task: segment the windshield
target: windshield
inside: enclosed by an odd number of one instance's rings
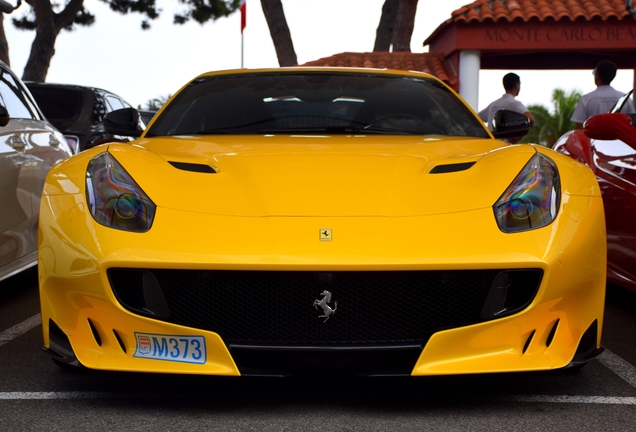
[[[234,135],[263,134],[359,133],[364,134],[467,136],[489,138],[488,134],[482,124],[452,92],[434,80],[394,76],[316,72],[312,73],[301,72],[295,73],[246,74],[202,78],[194,81],[181,91],[156,120],[145,136],[196,135],[230,134]]]

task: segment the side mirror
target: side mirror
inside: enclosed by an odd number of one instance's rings
[[[496,112],[492,121],[493,129],[492,133],[497,138],[502,138],[521,137],[527,134],[531,127],[530,120],[527,116],[511,110],[500,110]]]
[[[561,153],[563,153],[585,164],[594,169],[590,139],[589,137],[585,135],[581,129],[574,129],[576,130],[569,131],[564,135],[554,144],[553,149]]]
[[[0,104],[0,127],[3,127],[7,125],[10,119],[10,117],[6,107]]]
[[[629,115],[617,113],[615,114],[602,114],[596,115],[586,120],[583,126],[584,134],[592,139],[607,140],[618,140],[622,141],[636,150],[636,130]]]
[[[19,8],[20,3],[16,6],[15,7],[9,3],[4,0],[0,0],[0,12],[7,14],[9,14],[13,12],[18,6]]]
[[[121,135],[133,137],[140,137],[143,131],[140,126],[139,118],[139,114],[137,110],[133,108],[125,108],[116,110],[106,114],[104,118],[104,125],[106,132],[115,135]]]

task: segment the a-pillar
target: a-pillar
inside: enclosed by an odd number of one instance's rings
[[[634,90],[633,94],[632,92],[632,97],[634,104],[635,108],[636,106],[636,69],[633,70],[634,74],[633,76],[634,82],[632,87]]]
[[[479,83],[480,59],[480,50],[465,50],[459,52],[459,94],[476,112],[478,109]]]

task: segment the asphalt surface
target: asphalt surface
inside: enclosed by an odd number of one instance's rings
[[[35,325],[39,309],[36,273],[31,271],[0,282],[0,431],[119,431],[175,430],[182,431],[216,430],[233,431],[386,431],[390,430],[497,431],[603,430],[632,431],[636,422],[636,294],[614,287],[608,287],[603,342],[608,351],[579,371],[570,371],[438,377],[345,379],[332,377],[298,378],[230,378],[105,372],[84,370],[68,371],[55,366],[43,351],[39,324]]]

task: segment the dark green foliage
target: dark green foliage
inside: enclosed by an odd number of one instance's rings
[[[164,96],[161,95],[155,98],[151,99],[147,101],[144,108],[139,107],[139,109],[156,110],[160,109],[172,96],[173,95],[169,94]]]
[[[22,30],[35,30],[36,26],[35,25],[35,21],[33,15],[31,10],[31,12],[19,18],[12,18],[12,22],[15,27]]]
[[[74,17],[71,23],[63,27],[66,31],[73,31],[76,25],[89,26],[95,22],[95,16],[89,11],[82,6],[78,13]],[[36,30],[36,15],[31,7],[25,14],[18,18],[13,18],[12,22],[15,27],[22,30]],[[57,13],[62,9],[60,5],[56,3],[51,3],[51,7],[54,12]],[[111,9],[116,10],[113,6],[113,2],[105,1],[110,5]],[[139,2],[152,2],[154,5],[154,0],[142,0]],[[153,19],[159,15],[155,13],[154,17],[147,13],[150,18]],[[132,10],[136,12],[140,10]]]
[[[225,17],[236,11],[240,5],[240,0],[178,0],[184,6],[184,10],[174,15],[174,23],[182,24],[192,19],[202,24],[207,21]],[[157,7],[156,0],[100,0],[108,5],[111,10],[120,14],[139,13],[148,19],[142,19],[141,26],[144,30],[150,28],[150,21],[159,17],[161,11]],[[13,18],[12,22],[16,28],[24,30],[36,30],[36,17],[31,7],[25,14],[18,18]],[[75,25],[91,26],[95,21],[95,16],[83,7],[71,23],[63,28],[72,31]],[[51,7],[56,13],[63,9],[65,5],[51,3]]]
[[[160,16],[156,6],[155,0],[100,0],[108,5],[110,9],[121,14],[127,14],[132,12],[136,12],[146,16],[150,19],[155,19]],[[141,24],[142,29],[146,30],[151,27],[148,21],[144,19]]]
[[[174,24],[182,24],[192,19],[201,24],[202,24],[210,20],[215,20],[222,17],[226,17],[238,9],[241,0],[179,0],[179,3],[186,5],[186,9],[181,13],[174,15]]]
[[[82,8],[75,17],[73,23],[77,25],[88,26],[92,25],[95,21],[95,16],[91,13],[83,8]],[[69,26],[66,29],[70,31],[73,30],[73,25]]]

